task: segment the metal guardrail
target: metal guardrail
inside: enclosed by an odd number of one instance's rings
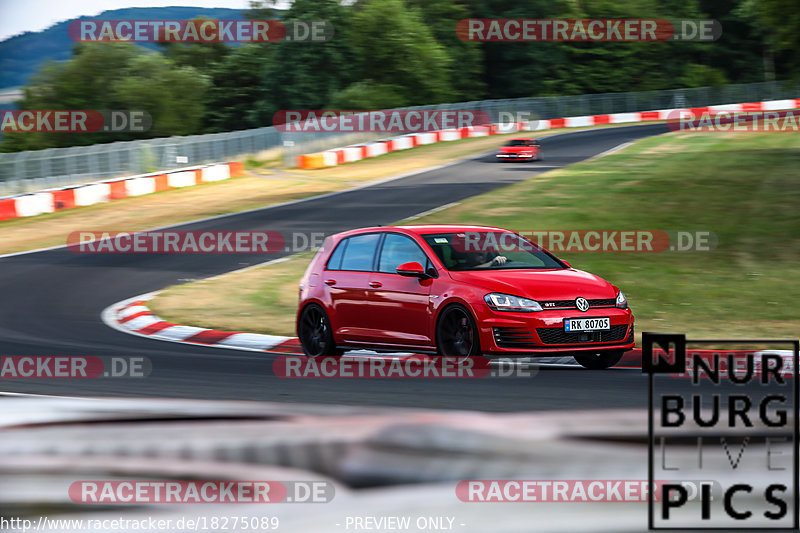
[[[234,159],[245,154],[251,154],[281,145],[281,134],[273,126],[255,129],[212,134],[131,141],[10,153],[0,153],[0,196],[20,193],[54,187],[80,184],[97,180],[180,168]]]
[[[144,173],[237,158],[264,150],[283,146],[286,161],[292,163],[295,155],[328,149],[348,144],[371,141],[387,135],[379,132],[347,133],[282,133],[273,126],[254,129],[214,134],[163,138],[86,146],[0,154],[0,196],[50,187],[77,184],[104,178]],[[427,110],[446,110],[467,109],[485,111],[495,121],[499,121],[501,112],[527,112],[534,118],[543,119],[664,109],[774,100],[800,97],[800,87],[786,82],[764,82],[713,87],[652,91],[490,100],[410,107],[406,109]]]

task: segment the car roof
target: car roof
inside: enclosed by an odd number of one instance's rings
[[[420,235],[443,233],[455,233],[469,231],[492,231],[509,232],[510,230],[498,227],[474,225],[449,225],[445,224],[435,225],[414,225],[392,226],[379,226],[362,228],[345,232],[341,235],[347,235],[377,231],[398,231],[402,233],[412,233]]]

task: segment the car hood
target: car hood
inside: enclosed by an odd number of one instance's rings
[[[614,286],[602,278],[587,272],[571,268],[569,269],[547,270],[496,270],[449,272],[450,276],[456,281],[479,286],[490,292],[500,292],[544,301],[573,299],[579,297],[590,299],[612,298],[617,295]]]

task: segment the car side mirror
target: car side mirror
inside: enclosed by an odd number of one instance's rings
[[[430,277],[425,271],[423,267],[420,263],[416,262],[409,262],[399,265],[396,269],[397,274],[407,277],[414,277],[422,279],[426,279]]]

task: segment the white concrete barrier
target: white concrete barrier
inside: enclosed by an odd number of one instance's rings
[[[202,182],[210,182],[224,180],[230,178],[230,167],[227,165],[221,164],[223,165],[211,165],[202,169]]]
[[[195,171],[183,171],[185,172],[170,173],[167,175],[168,183],[170,187],[178,188],[192,186],[196,185],[196,178]]]
[[[41,214],[54,212],[54,202],[52,194],[48,193],[33,193],[35,194],[24,195],[16,198],[15,200],[17,215],[23,217],[35,216]]]
[[[156,189],[155,177],[138,177],[136,178],[132,178],[125,181],[126,192],[128,196],[139,196],[154,193]]]
[[[110,185],[106,183],[97,183],[75,188],[74,190],[75,206],[86,206],[109,201],[110,189]]]
[[[386,154],[388,152],[386,144],[387,143],[379,142],[377,143],[371,143],[366,145],[366,157],[375,157]]]

